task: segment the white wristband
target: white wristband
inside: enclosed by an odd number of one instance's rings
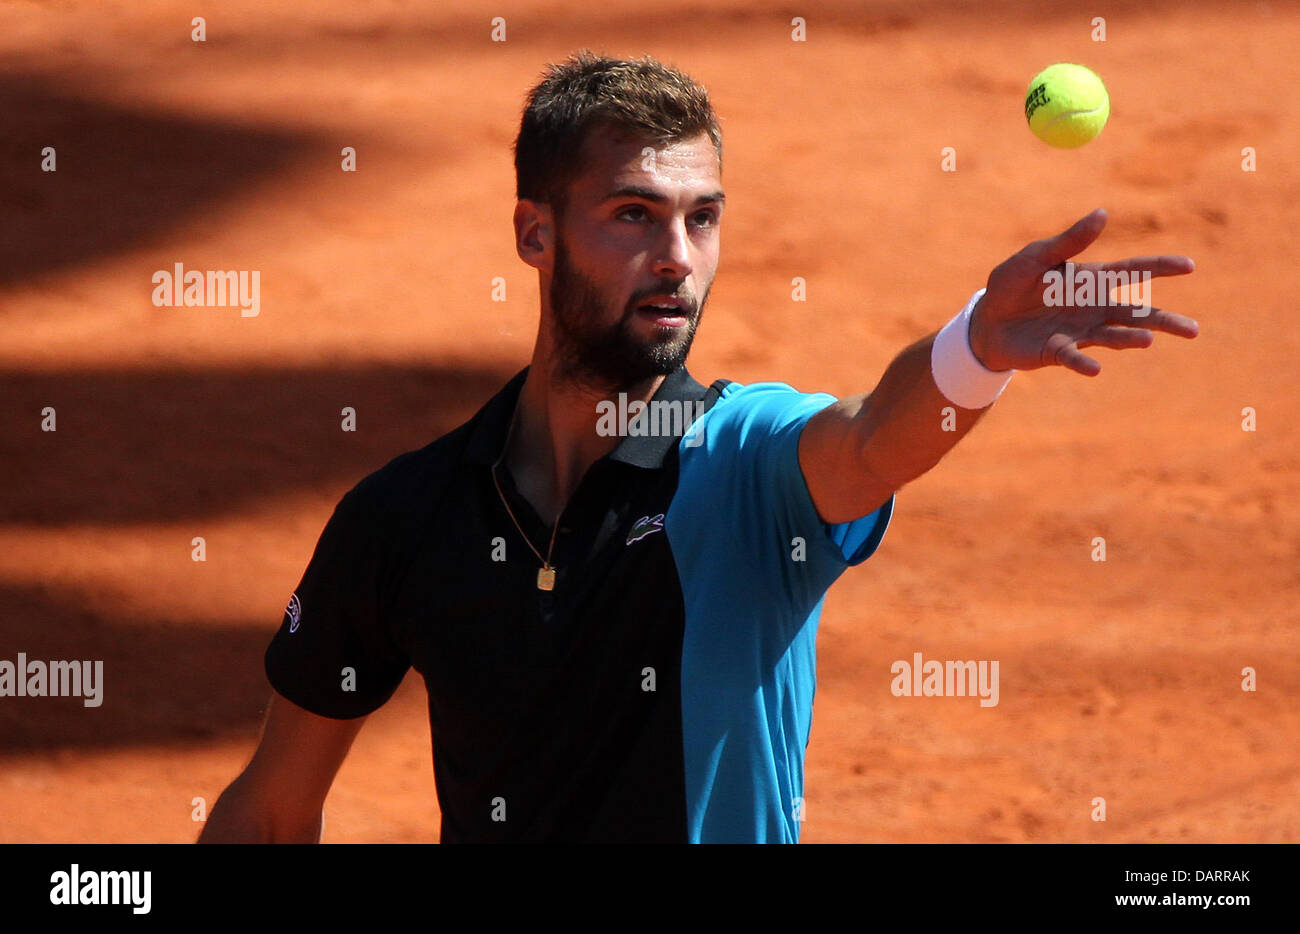
[[[986,290],[981,288],[972,297],[964,308],[937,333],[932,346],[931,364],[934,381],[942,394],[956,405],[968,409],[982,409],[996,402],[1016,370],[994,371],[984,366],[973,353],[969,341],[969,328],[972,311]]]

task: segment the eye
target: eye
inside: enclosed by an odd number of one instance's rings
[[[640,205],[629,205],[617,212],[616,217],[623,217],[630,212],[640,212],[641,215],[645,215],[646,211],[644,207]]]
[[[699,226],[716,226],[718,222],[717,214],[714,211],[708,210],[698,212],[695,216],[698,222],[702,218],[703,220]]]

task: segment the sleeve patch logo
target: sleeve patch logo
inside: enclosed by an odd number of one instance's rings
[[[292,594],[285,611],[289,622],[289,633],[296,632],[299,627],[301,616],[301,604],[298,596],[296,592]]]

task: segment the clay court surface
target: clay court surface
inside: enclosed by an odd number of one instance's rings
[[[1158,336],[1150,351],[1094,351],[1104,370],[1095,380],[1057,369],[1020,375],[979,427],[935,470],[903,490],[882,549],[831,588],[819,633],[819,683],[807,769],[805,841],[1279,842],[1300,840],[1300,433],[1297,429],[1296,206],[1300,201],[1300,135],[1286,89],[1300,84],[1300,9],[1283,3],[782,2],[323,3],[5,3],[0,16],[0,658],[105,660],[103,707],[68,698],[0,698],[0,842],[174,842],[194,839],[193,798],[212,802],[250,756],[269,694],[261,657],[335,501],[363,475],[460,424],[528,359],[537,318],[537,275],[514,255],[512,143],[524,94],[545,65],[578,48],[663,58],[707,85],[723,122],[728,203],[721,268],[688,366],[698,379],[777,380],[842,396],[870,389],[895,353],[948,320],[1004,257],[1101,206],[1112,221],[1085,259],[1185,252],[1199,264],[1194,276],[1154,283],[1154,303],[1199,319],[1197,341]],[[436,841],[439,827],[422,682],[415,673],[363,730],[326,804],[326,842]],[[1101,73],[1112,94],[1112,121],[1098,140],[1077,152],[1051,150],[1028,134],[1020,108],[1028,78],[1051,61],[1082,61]],[[1000,700],[893,697],[889,665],[917,652],[928,658],[1000,661]],[[261,309],[154,307],[151,274],[180,262],[188,268],[261,270]],[[43,146],[57,148],[57,174],[38,171]],[[340,432],[341,407],[356,407],[358,432]],[[207,16],[208,42],[190,41],[193,16]],[[57,408],[57,433],[39,431],[42,407]],[[1090,41],[1092,16],[1107,17],[1107,42]],[[358,172],[339,171],[343,146],[356,147]],[[506,18],[507,42],[490,42],[491,16]],[[808,42],[791,42],[791,17],[806,17]],[[792,278],[807,279],[807,303],[790,301]],[[207,540],[207,562],[190,560],[193,537]],[[1244,667],[1257,669],[1258,691],[1240,689]],[[1094,797],[1106,798],[1107,821],[1090,820]],[[494,277],[505,279],[508,301],[490,301]],[[1243,147],[1257,151],[1257,172],[1242,171]],[[950,145],[958,171],[939,170]]]

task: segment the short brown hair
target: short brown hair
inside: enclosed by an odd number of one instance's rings
[[[611,58],[583,49],[558,66],[549,65],[544,77],[529,93],[514,148],[517,197],[549,204],[562,213],[570,183],[582,173],[581,154],[584,141],[594,127],[606,127],[658,145],[689,139],[707,132],[722,165],[722,134],[705,89],[683,73],[648,56],[628,61]]]

